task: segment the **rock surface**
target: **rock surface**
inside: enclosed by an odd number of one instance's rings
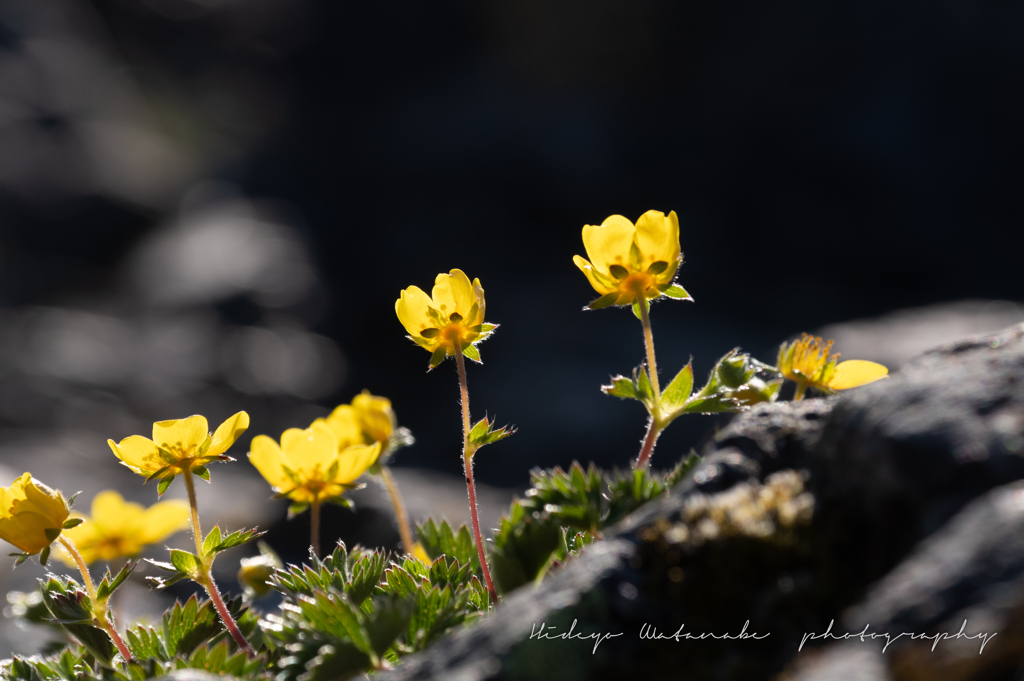
[[[514,592],[491,618],[452,635],[381,679],[602,679],[627,678],[718,679],[843,679],[1012,678],[1024,654],[1024,501],[1024,419],[1024,325],[993,336],[961,342],[926,353],[887,380],[833,398],[761,405],[734,419],[711,443],[702,463],[667,496],[629,516],[601,542],[547,578],[537,589]],[[858,632],[868,622],[872,630],[955,635],[966,617],[965,633],[997,632],[979,656],[977,639],[943,640],[936,654],[930,654],[931,640],[899,641],[883,653],[881,639],[835,641],[807,634]]]

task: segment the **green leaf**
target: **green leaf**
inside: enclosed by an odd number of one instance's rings
[[[667,261],[655,261],[648,267],[647,272],[654,275],[660,274],[668,268],[669,264]]]
[[[199,574],[200,562],[198,558],[193,554],[182,550],[172,549],[170,552],[172,565],[179,571],[184,573],[191,577],[195,577]]]
[[[412,615],[416,600],[390,595],[374,597],[373,602],[373,615],[366,624],[365,628],[371,649],[378,657],[382,657],[398,636],[405,630]]]
[[[97,599],[100,601],[106,601],[109,597],[128,577],[137,565],[137,562],[128,561],[116,576],[112,577],[108,569],[100,583],[96,586]]]
[[[162,478],[159,482],[157,489],[158,497],[163,495],[169,487],[174,480],[175,476],[170,476]]]
[[[428,371],[435,368],[446,358],[447,354],[446,348],[442,346],[436,349],[433,353],[430,360]]]
[[[680,300],[688,300],[692,301],[694,299],[681,286],[674,284],[662,290],[661,289],[662,294],[670,298]]]
[[[645,365],[638,368],[640,369],[634,371],[634,380],[636,387],[636,392],[640,400],[646,403],[653,403],[654,396],[652,387]]]
[[[48,542],[53,543],[60,536],[61,532],[61,528],[56,528],[48,527],[44,529],[44,534]]]
[[[641,320],[643,319],[642,310],[640,306],[642,304],[647,306],[649,312],[649,303],[645,298],[640,301],[635,302],[632,306],[632,310],[637,319]]]
[[[631,379],[624,376],[619,375],[611,378],[612,385],[601,386],[601,390],[609,395],[624,399],[641,399],[637,393],[636,387]]]
[[[235,531],[221,539],[209,552],[215,554],[234,547],[243,545],[261,536],[266,533],[253,529]]]
[[[603,309],[611,306],[615,304],[619,297],[619,292],[613,292],[600,297],[587,305],[584,309],[595,310]]]
[[[73,506],[77,498],[82,492],[80,490],[71,495],[67,500],[67,505],[69,508]]]
[[[474,442],[480,440],[488,432],[489,426],[488,419],[485,417],[475,424],[472,428],[469,434],[469,441]]]
[[[62,525],[62,529],[70,529],[79,525],[85,521],[81,518],[68,518]]]
[[[446,520],[437,525],[431,517],[425,522],[416,526],[416,533],[427,555],[433,560],[443,556],[456,560],[463,565],[471,565],[474,571],[480,570],[478,556],[469,528],[465,524],[461,525],[458,532],[454,532]]]
[[[669,411],[674,411],[683,406],[692,393],[693,379],[692,367],[689,362],[676,376],[665,389],[662,394],[662,406]]]
[[[493,332],[494,330],[498,328],[498,324],[485,323],[481,325],[481,329],[482,333],[489,334]]]
[[[39,558],[40,565],[45,566],[49,558],[51,550],[51,547],[48,545],[42,549],[40,553]]]
[[[310,505],[306,503],[297,502],[291,504],[288,509],[287,515],[287,519],[290,520],[296,516],[299,515],[309,509]]]
[[[210,555],[214,548],[222,542],[222,535],[219,526],[215,525],[208,533],[203,542],[203,555]]]
[[[426,328],[421,331],[420,336],[427,339],[431,339],[437,337],[440,333],[440,329],[436,328]]]
[[[482,363],[479,351],[474,345],[470,344],[464,344],[466,345],[462,348],[462,352],[465,357],[478,363]]]
[[[615,279],[619,280],[624,279],[629,276],[629,270],[622,266],[617,264],[609,265],[609,272]]]
[[[191,471],[198,477],[202,479],[207,482],[211,481],[210,480],[210,473],[206,466],[201,465],[199,466],[194,466]]]

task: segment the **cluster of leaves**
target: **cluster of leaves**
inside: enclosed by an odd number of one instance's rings
[[[223,536],[219,526],[214,526],[207,534],[202,543],[202,555],[200,556],[183,550],[175,549],[170,550],[170,563],[147,559],[147,562],[168,573],[168,577],[148,577],[153,588],[164,589],[186,578],[198,581],[202,578],[201,567],[204,560],[208,567],[219,553],[249,542],[264,534],[254,529],[236,531]]]
[[[506,593],[527,583],[541,579],[550,567],[573,556],[584,546],[601,537],[605,530],[645,503],[665,494],[695,466],[700,458],[692,451],[666,474],[640,469],[606,472],[591,464],[587,470],[575,462],[567,472],[559,468],[531,471],[531,486],[524,498],[514,501],[495,534],[491,554],[492,573],[501,591]]]
[[[322,560],[311,556],[311,563],[277,572],[272,584],[286,597],[279,615],[268,615],[262,623],[266,635],[288,652],[276,663],[278,681],[342,679],[363,671],[382,668],[405,655],[422,650],[449,629],[484,614],[490,606],[488,594],[472,562],[438,554],[429,566],[409,556],[400,562],[390,560],[387,554],[356,549],[349,553],[341,543],[331,555]],[[430,547],[458,555],[454,542]],[[438,534],[455,537],[446,522]]]

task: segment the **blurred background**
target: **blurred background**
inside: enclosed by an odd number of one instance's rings
[[[307,519],[284,524],[285,507],[244,459],[250,437],[304,425],[365,389],[387,397],[419,441],[396,458],[396,474],[415,516],[464,517],[457,378],[451,362],[427,374],[428,353],[410,344],[393,311],[398,292],[413,283],[428,290],[436,273],[460,267],[487,289],[488,320],[502,325],[468,373],[473,411],[519,427],[519,433],[476,457],[486,524],[492,527],[513,494],[527,486],[529,468],[589,461],[625,467],[638,450],[645,417],[641,407],[604,396],[597,387],[643,361],[641,327],[628,310],[581,311],[596,296],[570,258],[583,253],[579,230],[617,212],[634,220],[647,209],[678,212],[685,259],[678,279],[697,302],[656,304],[652,318],[661,372],[671,376],[692,357],[698,380],[734,345],[772,364],[780,342],[804,330],[828,333],[844,356],[898,364],[933,344],[1024,320],[1020,186],[1024,175],[1024,5],[1006,2],[858,3],[605,0],[416,3],[321,0],[0,0],[0,485],[26,470],[68,493],[81,489],[80,510],[104,487],[150,505],[157,494],[115,460],[104,441],[150,431],[152,421],[203,413],[214,424],[244,408],[253,425],[232,452],[240,462],[215,468],[200,502],[205,524],[260,525],[286,561],[303,558]],[[325,518],[325,539],[394,546],[398,538],[379,488],[372,485],[358,496],[358,512],[334,509]],[[653,464],[667,467],[714,432],[716,418],[693,417],[677,422],[660,443]],[[8,626],[0,634],[0,651],[31,652],[37,635]],[[0,576],[0,588],[31,588],[41,569],[28,565]],[[124,607],[146,613],[161,605],[140,584]],[[229,584],[242,551],[218,564]]]

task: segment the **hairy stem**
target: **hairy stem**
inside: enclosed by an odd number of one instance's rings
[[[460,347],[456,342],[455,347],[456,361],[460,380],[464,435],[463,459],[471,513],[471,519],[481,567],[490,596],[491,601],[497,605],[498,599],[491,577],[487,562],[479,523],[475,485],[473,475],[473,464],[472,457],[474,452],[471,448],[469,437],[471,428],[471,421],[469,407],[468,386],[463,355]]]
[[[107,615],[107,603],[97,603],[97,596],[94,584],[86,563],[72,541],[61,534],[60,539],[61,544],[76,563],[80,571],[93,607],[93,615],[98,623],[111,639],[126,663],[134,662],[131,653],[117,631],[112,620],[112,616]]]
[[[648,429],[642,444],[641,450],[637,460],[636,467],[639,469],[645,468],[648,464],[656,442],[662,429],[658,425],[657,421],[652,417],[649,422]]]
[[[185,469],[183,475],[191,509],[192,526],[200,567],[200,573],[196,580],[207,592],[220,616],[223,623],[238,646],[242,650],[251,658],[256,653],[243,636],[237,624],[225,605],[211,572],[212,559],[208,560],[202,548],[203,538],[199,520],[197,500],[193,475],[191,470]]]
[[[320,553],[320,530],[321,504],[318,498],[312,503],[310,508],[311,528],[311,545],[314,553],[319,559]]]
[[[414,541],[410,526],[408,517],[403,500],[393,476],[388,466],[384,464],[380,464],[381,476],[394,508],[396,519],[402,542],[405,552],[410,553],[413,551]]]

